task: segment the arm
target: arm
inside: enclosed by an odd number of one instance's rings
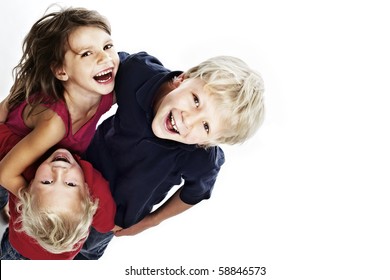
[[[186,204],[180,198],[181,187],[162,205],[156,210],[144,218],[136,224],[128,228],[117,231],[114,235],[118,236],[135,235],[149,228],[156,226],[165,220],[181,213],[182,213],[192,207],[194,205]]]
[[[33,130],[11,149],[11,150],[0,162],[0,184],[15,195],[17,195],[20,188],[26,186],[26,182],[22,175],[25,169],[32,164],[49,149],[60,141],[65,136],[65,125],[59,116],[50,110],[46,110],[38,114],[32,114],[29,124],[33,127]]]
[[[0,123],[4,123],[6,121],[8,114],[8,97],[6,98],[2,101],[1,100],[0,107]]]

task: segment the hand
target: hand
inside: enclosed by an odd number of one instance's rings
[[[132,226],[125,229],[117,230],[119,231],[114,232],[115,236],[119,237],[122,236],[133,236],[139,233],[156,225],[157,224],[154,224],[152,220],[151,215],[148,215],[142,220],[136,224],[135,224]]]
[[[135,225],[128,228],[119,230],[114,232],[114,235],[118,237],[123,236],[134,236],[144,230],[140,230],[136,228],[138,227]]]
[[[122,227],[115,225],[113,229],[112,230],[114,233],[123,229]]]

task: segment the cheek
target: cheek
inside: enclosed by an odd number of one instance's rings
[[[187,101],[185,97],[185,93],[177,90],[174,90],[165,96],[161,103],[161,107],[170,109],[173,108],[180,108],[184,103],[185,105]]]
[[[41,191],[33,184],[32,184],[27,187],[29,188],[28,191],[31,196],[35,196],[35,197],[39,196]]]
[[[120,62],[119,55],[118,56],[117,52],[114,51],[111,55],[111,56],[113,60],[115,65],[118,67],[118,66]]]
[[[151,127],[153,132],[156,137],[162,138],[163,134],[162,136],[162,121],[159,121],[159,120],[156,115],[156,117],[153,120]]]
[[[202,144],[206,141],[205,137],[202,136],[200,132],[192,131],[185,139],[186,144],[191,144],[189,145],[196,144]]]
[[[83,187],[82,187],[77,190],[79,191],[75,191],[71,194],[73,195],[73,199],[71,200],[76,201],[81,201],[83,198],[84,197],[88,195],[87,189]]]
[[[28,187],[29,188],[29,192],[32,194],[39,194],[37,193],[41,192],[41,186],[38,181],[34,177],[34,179],[30,181],[30,183]]]

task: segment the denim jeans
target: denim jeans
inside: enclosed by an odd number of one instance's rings
[[[9,231],[8,227],[7,227],[3,235],[1,242],[1,255],[0,259],[3,260],[27,260],[27,258],[23,257],[20,253],[13,248],[9,241]]]
[[[74,259],[77,260],[96,260],[100,258],[104,253],[104,252],[114,235],[112,232],[105,233],[101,233],[97,231],[92,227],[88,237],[81,250],[76,256]]]
[[[0,187],[0,210],[2,210],[5,206],[7,204],[9,195],[8,194],[8,190],[1,186]]]

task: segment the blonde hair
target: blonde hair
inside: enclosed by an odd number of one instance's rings
[[[83,241],[87,238],[93,218],[98,206],[98,200],[93,201],[87,190],[81,200],[79,211],[72,211],[60,212],[45,208],[40,206],[39,198],[34,193],[30,193],[29,188],[22,188],[19,192],[19,201],[16,203],[17,211],[21,214],[15,222],[16,230],[20,232],[24,232],[32,238],[42,247],[49,252],[54,254],[58,254],[76,250],[81,247]],[[21,226],[16,226],[16,223],[20,223]]]
[[[191,68],[184,73],[185,78],[199,78],[206,83],[205,88],[217,102],[219,105],[216,111],[219,112],[222,119],[229,127],[225,129],[220,137],[214,143],[210,143],[205,146],[214,146],[220,144],[229,144],[231,145],[244,142],[251,137],[255,133],[262,123],[264,119],[264,85],[263,80],[259,73],[249,68],[247,64],[240,59],[230,56],[219,56],[208,59],[197,66]]]

